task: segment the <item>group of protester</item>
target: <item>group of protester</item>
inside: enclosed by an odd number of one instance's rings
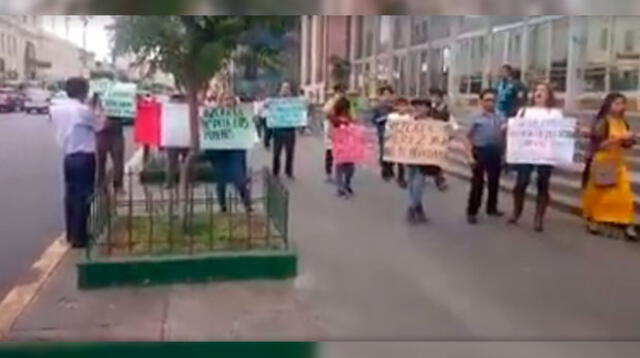
[[[515,80],[511,68],[506,65],[501,69],[502,77],[495,88],[485,89],[480,94],[480,111],[469,118],[470,127],[463,139],[472,175],[466,212],[468,224],[477,225],[486,182],[488,192],[485,209],[487,216],[500,217],[505,216],[499,206],[500,175],[507,169],[515,172],[516,178],[512,192],[513,210],[507,222],[515,225],[519,222],[524,210],[527,192],[535,171],[537,192],[533,220],[534,231],[544,232],[545,215],[550,202],[550,182],[555,166],[544,164],[506,164],[506,136],[509,120],[532,116],[539,118],[563,119],[564,115],[556,100],[553,89],[545,82],[535,83],[528,95],[523,85]],[[635,240],[634,196],[631,189],[630,174],[625,162],[625,150],[636,144],[637,136],[631,130],[625,115],[626,98],[621,93],[614,93],[607,95],[589,129],[576,128],[575,135],[589,138],[583,178],[582,210],[589,231],[595,234],[600,233],[604,226],[611,225],[623,228],[628,239]],[[373,109],[371,119],[377,133],[381,176],[386,182],[395,179],[400,187],[408,190],[409,200],[407,219],[411,224],[428,222],[422,200],[427,177],[432,177],[440,190],[447,190],[443,168],[431,165],[407,165],[385,161],[383,152],[387,122],[400,119],[446,121],[453,136],[460,127],[452,118],[444,100],[444,92],[433,88],[428,99],[395,98],[392,87],[381,87],[378,92],[377,104]],[[333,95],[322,109],[327,119],[325,127],[326,136],[325,169],[328,181],[332,181],[333,165],[331,133],[333,128],[357,123],[360,117],[353,109],[342,87],[336,86]],[[347,198],[353,195],[351,182],[355,169],[354,163],[342,163],[335,166],[338,195]]]
[[[89,99],[89,82],[82,77],[68,79],[65,84],[66,98],[59,98],[51,104],[50,117],[55,129],[56,137],[64,154],[63,167],[65,187],[65,196],[64,200],[67,241],[75,248],[85,247],[89,242],[88,221],[92,197],[96,189],[121,196],[126,193],[124,189],[124,149],[123,118],[111,117],[107,116],[99,95],[95,94]],[[204,156],[216,169],[216,191],[222,212],[227,211],[226,198],[226,186],[231,185],[238,191],[247,211],[252,211],[249,189],[249,179],[246,158],[246,150],[204,150]],[[186,157],[189,148],[160,148],[167,156],[167,187],[172,189],[177,168]],[[238,104],[235,97],[231,95],[224,95],[217,102],[217,106],[233,107]],[[111,162],[112,182],[107,182],[107,161],[110,156]],[[138,102],[152,100],[151,98],[137,98]],[[181,98],[175,97],[170,102],[181,102]],[[145,152],[149,153],[150,148],[145,147]]]
[[[75,247],[82,247],[88,243],[87,221],[97,176],[98,188],[106,188],[106,157],[111,156],[113,167],[113,188],[116,193],[123,193],[124,140],[121,121],[117,118],[107,118],[97,96],[88,101],[89,85],[84,78],[70,78],[66,84],[67,98],[55,101],[51,108],[51,117],[64,154],[65,212],[68,240]],[[514,82],[511,69],[505,65],[502,78],[496,89],[485,89],[480,94],[480,111],[469,119],[470,125],[465,137],[465,145],[472,175],[466,213],[468,224],[477,224],[486,180],[488,192],[485,210],[488,216],[500,217],[504,215],[499,206],[499,178],[505,167],[506,132],[509,124],[507,117],[514,121],[533,113],[542,113],[541,118],[564,118],[562,111],[558,106],[552,88],[546,83],[538,83],[533,87],[527,104],[518,101],[526,97],[522,86]],[[582,207],[588,230],[597,234],[605,224],[623,226],[628,239],[636,239],[633,196],[629,171],[625,163],[626,150],[636,144],[637,139],[625,117],[626,98],[622,94],[612,93],[606,97],[589,130],[579,133],[589,137],[583,180]],[[379,152],[380,175],[386,182],[394,179],[400,187],[408,190],[407,220],[411,223],[427,223],[423,199],[427,178],[431,177],[439,190],[446,191],[447,183],[443,168],[435,165],[408,165],[386,161],[383,153],[387,122],[397,120],[438,121],[446,123],[452,137],[461,128],[451,115],[441,90],[431,89],[429,98],[395,98],[393,89],[387,86],[379,89],[377,103],[372,111],[371,124],[377,133]],[[335,181],[338,197],[349,198],[354,195],[352,183],[357,163],[347,162],[334,163],[331,134],[335,129],[361,122],[361,116],[354,102],[341,86],[335,86],[333,95],[322,109],[325,114],[325,172],[330,183]],[[526,193],[535,171],[537,192],[533,222],[535,231],[543,232],[545,214],[550,201],[550,180],[554,169],[552,165],[517,164],[509,166],[517,175],[512,193],[513,207],[508,223],[518,224],[524,210]],[[239,193],[248,211],[252,211],[248,183],[246,150],[215,150],[204,153],[219,173],[217,192],[224,211],[226,186],[231,183]],[[269,106],[268,102],[257,105],[258,126],[264,137],[269,133],[268,145],[273,140],[272,172],[279,177],[283,152],[285,156],[284,172],[288,178],[294,179],[294,160],[297,128],[268,128],[265,117]],[[293,97],[290,83],[284,82],[278,95],[282,97]],[[219,104],[225,106],[238,106],[235,97],[224,97]]]

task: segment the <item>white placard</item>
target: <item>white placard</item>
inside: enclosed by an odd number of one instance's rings
[[[570,118],[534,117],[528,116],[523,118],[519,117],[509,119],[507,134],[507,163],[512,164],[531,164],[564,165],[573,163],[575,148],[575,138],[576,118]]]
[[[189,108],[187,104],[178,103],[163,103],[161,119],[161,145],[164,147],[169,147],[188,148],[190,144],[189,112]]]

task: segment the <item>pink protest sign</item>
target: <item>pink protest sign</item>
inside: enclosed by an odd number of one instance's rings
[[[331,135],[333,156],[336,164],[347,163],[360,163],[369,164],[373,162],[373,149],[374,141],[373,134],[363,126],[353,124],[351,125],[331,128]]]

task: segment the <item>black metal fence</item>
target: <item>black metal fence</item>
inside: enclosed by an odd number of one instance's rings
[[[261,249],[268,250],[286,250],[289,246],[289,198],[287,188],[266,169],[252,174],[246,184],[249,189],[249,201],[244,201],[232,185],[227,185],[222,198],[217,195],[218,183],[207,181],[193,181],[183,194],[178,185],[168,187],[165,182],[140,180],[146,174],[139,172],[126,173],[127,185],[126,195],[119,196],[104,190],[97,191],[92,200],[89,226],[91,238],[86,254],[89,260],[101,257],[137,256],[181,254],[194,254],[221,251],[236,251]]]

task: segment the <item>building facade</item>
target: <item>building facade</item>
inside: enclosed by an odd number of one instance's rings
[[[0,80],[21,82],[33,80],[58,80],[73,76],[85,74],[87,68],[92,66],[93,54],[87,52],[72,43],[44,30],[41,16],[0,16]]]
[[[352,46],[353,16],[315,16],[302,16],[301,25],[301,73],[300,78],[301,86],[307,97],[317,102],[323,102],[327,91],[333,86],[332,69],[332,58],[351,59]]]
[[[495,85],[500,65],[510,64],[524,83],[529,85],[538,80],[550,81],[566,109],[595,109],[606,92],[621,91],[629,97],[631,110],[640,111],[640,17],[628,16],[552,16],[352,16],[347,20],[350,30],[342,32],[350,36],[347,55],[352,64],[351,87],[372,96],[380,84],[392,84],[402,96],[426,96],[430,87],[437,87],[446,91],[453,101],[473,104],[481,89]],[[323,43],[337,38],[333,27],[324,28],[332,16],[313,16],[307,29],[311,34],[303,38],[302,51],[309,51],[309,56],[303,58],[302,72],[310,86],[321,86],[326,78],[327,58],[323,51]]]

